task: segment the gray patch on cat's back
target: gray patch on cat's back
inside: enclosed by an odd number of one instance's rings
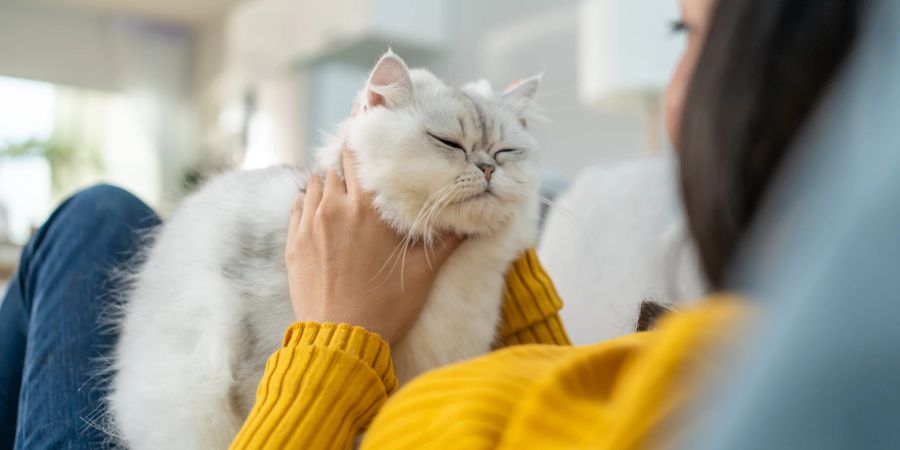
[[[254,390],[246,388],[250,384],[256,383],[260,375],[256,369],[257,364],[253,364],[259,343],[259,339],[248,317],[244,316],[240,323],[236,344],[237,351],[232,362],[232,370],[234,382],[229,389],[228,399],[229,405],[235,415],[239,417],[246,417],[252,408],[254,401],[253,395],[249,395]]]
[[[245,258],[269,262],[274,258],[280,257],[284,249],[285,237],[285,230],[278,228],[268,230],[260,234],[254,232],[254,225],[248,222],[238,222],[238,241],[240,245],[240,252]]]
[[[239,285],[248,285],[242,282],[248,279],[246,274],[269,269],[276,264],[282,264],[285,241],[285,231],[278,228],[261,233],[257,233],[253,224],[247,221],[241,220],[236,223],[232,244],[233,250],[221,268],[222,275]]]
[[[239,417],[246,417],[253,405],[255,388],[264,369],[267,355],[277,350],[281,337],[276,335],[269,336],[268,329],[274,326],[284,329],[292,320],[291,307],[283,256],[286,234],[284,227],[243,219],[235,222],[228,254],[220,269],[221,273],[235,289],[239,296],[240,323],[232,343],[235,350],[231,363],[234,382],[229,391],[229,403]]]
[[[244,221],[236,223],[233,248],[221,268],[221,273],[236,290],[240,299],[241,317],[250,320],[244,324],[254,336],[266,329],[265,325],[253,323],[253,319],[262,311],[271,313],[291,311],[286,271],[283,258],[286,232],[282,227],[273,227],[268,230],[261,230],[252,223]],[[254,341],[254,346],[260,346]]]

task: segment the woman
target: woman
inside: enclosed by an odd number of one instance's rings
[[[232,448],[348,448],[359,431],[366,430],[362,448],[638,448],[661,442],[691,387],[685,375],[701,365],[703,354],[729,336],[742,308],[740,299],[710,298],[695,310],[670,314],[657,329],[582,348],[571,347],[556,313],[562,305],[532,251],[514,264],[508,277],[499,347],[507,347],[489,355],[423,375],[392,396],[397,384],[391,369],[389,344],[400,338],[415,319],[438,267],[455,246],[452,242],[440,251],[434,269],[408,273],[404,292],[396,281],[374,291],[368,282],[399,239],[377,219],[353,175],[351,154],[345,154],[346,184],[333,175],[311,182],[305,199],[295,205],[286,253],[292,293],[298,321],[286,332],[283,348],[271,357],[261,381],[255,406]],[[700,251],[703,268],[715,289],[726,289],[729,269],[782,158],[841,64],[855,38],[857,3],[838,0],[728,0],[713,10],[712,0],[682,0],[683,18],[676,28],[688,32],[688,47],[667,94],[669,129],[682,157],[682,183],[689,222]],[[100,407],[97,392],[72,394],[85,384],[89,357],[102,355],[111,338],[86,331],[100,307],[95,299],[107,289],[100,267],[121,262],[136,247],[131,229],[155,222],[151,212],[121,191],[100,187],[77,195],[55,213],[25,250],[21,268],[0,311],[0,349],[17,367],[0,369],[5,386],[21,386],[21,394],[3,392],[0,426],[16,422],[16,447],[61,446],[76,439],[80,449],[96,446],[103,436],[90,429],[91,412]],[[350,233],[359,237],[352,245],[330,237]],[[409,267],[427,268],[421,248],[414,263]],[[73,410],[88,422],[72,423]],[[102,216],[125,207],[112,221]],[[9,427],[0,443],[12,443]]]

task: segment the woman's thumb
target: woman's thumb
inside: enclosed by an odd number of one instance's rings
[[[432,264],[435,269],[439,269],[456,249],[465,241],[465,238],[455,234],[448,235],[435,244],[432,249]]]

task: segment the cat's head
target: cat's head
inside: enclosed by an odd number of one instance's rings
[[[527,129],[526,115],[540,83],[540,76],[524,79],[502,93],[494,92],[489,83],[483,80],[457,88],[447,85],[426,70],[419,69],[409,70],[403,60],[390,51],[378,61],[357,101],[358,114],[347,123],[347,144],[357,154],[360,178],[364,186],[376,193],[376,204],[385,218],[401,231],[411,231],[420,237],[448,231],[470,235],[482,235],[501,231],[513,218],[533,220],[537,209],[539,179],[538,168],[539,144]]]

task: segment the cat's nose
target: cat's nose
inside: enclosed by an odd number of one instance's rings
[[[483,173],[486,181],[490,183],[492,173],[495,171],[495,166],[488,164],[484,163],[480,163],[476,165]]]

